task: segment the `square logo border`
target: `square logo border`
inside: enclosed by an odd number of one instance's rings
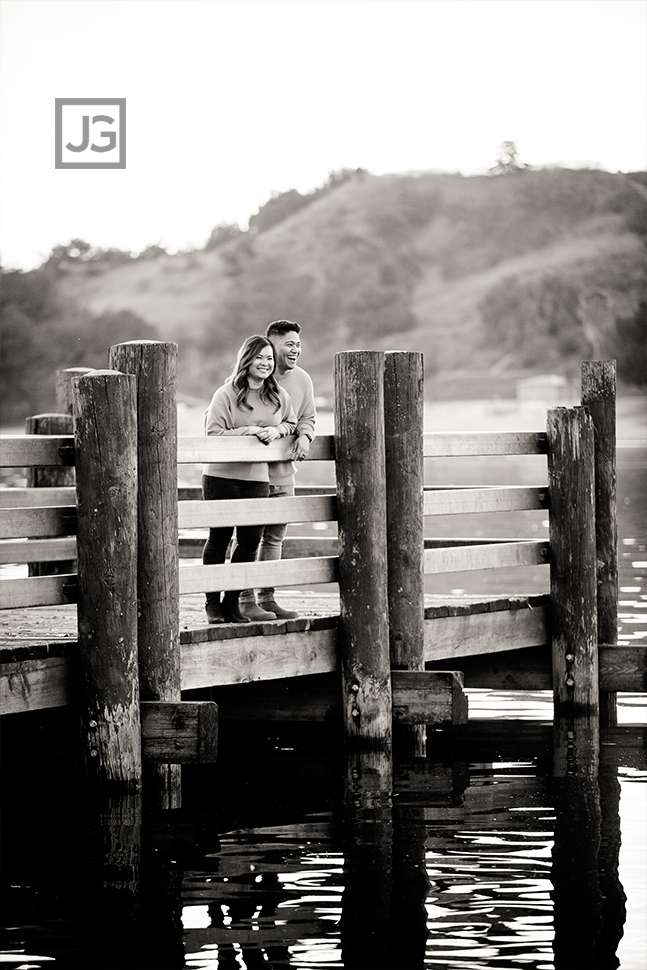
[[[126,169],[126,98],[55,98],[55,169]],[[62,113],[64,105],[119,105],[119,162],[64,162],[62,154]]]

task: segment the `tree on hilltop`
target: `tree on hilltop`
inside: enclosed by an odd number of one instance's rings
[[[530,166],[519,161],[519,153],[514,141],[503,141],[499,147],[499,152],[496,159],[496,164],[488,170],[492,175],[508,174],[528,169]]]

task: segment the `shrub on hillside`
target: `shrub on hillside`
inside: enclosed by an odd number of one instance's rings
[[[55,272],[50,265],[30,272],[12,271],[3,273],[0,306],[3,339],[1,364],[0,398],[4,422],[22,420],[29,415],[53,409],[55,370],[74,366],[107,367],[109,347],[114,344],[136,339],[158,339],[157,329],[129,310],[107,311],[98,316],[79,306],[72,300],[61,296]]]

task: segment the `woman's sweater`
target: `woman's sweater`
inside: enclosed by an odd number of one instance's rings
[[[290,398],[287,392],[279,387],[280,407],[274,411],[274,405],[261,401],[257,390],[250,389],[247,402],[251,410],[239,407],[236,400],[238,391],[230,381],[216,390],[211,402],[204,415],[204,426],[206,435],[224,435],[243,436],[253,434],[251,429],[255,426],[276,427],[282,437],[295,433],[296,419]],[[257,462],[212,463],[204,465],[204,473],[214,477],[254,481],[269,481],[269,470],[267,462]],[[286,470],[276,469],[288,478],[292,472],[292,462],[279,462],[272,465],[286,466]]]

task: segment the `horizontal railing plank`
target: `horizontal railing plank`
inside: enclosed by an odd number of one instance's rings
[[[12,508],[23,507],[27,508],[57,506],[70,506],[76,504],[76,491],[74,486],[56,486],[52,487],[13,487],[0,489],[0,508]]]
[[[73,506],[76,502],[76,490],[74,486],[32,487],[16,487],[0,488],[0,509],[15,508],[28,508],[58,506]],[[295,491],[296,496],[313,495],[335,495],[335,485],[297,485]],[[202,489],[200,485],[178,486],[178,501],[202,500]]]
[[[0,564],[21,564],[39,562],[50,562],[70,560],[76,559],[76,539],[72,537],[41,539],[24,539],[4,540],[0,541]]]
[[[313,537],[309,536],[299,537],[288,537],[283,541],[282,554],[282,559],[291,559],[330,556],[337,556],[339,551],[339,542],[337,537]],[[201,538],[180,537],[179,544],[179,552],[180,558],[189,559],[201,559],[206,536]]]
[[[294,560],[266,561],[259,561],[251,563],[233,563],[218,565],[197,565],[181,567],[179,573],[180,594],[204,592],[211,590],[231,590],[253,588],[301,585],[305,586],[338,582],[338,557],[320,557]]]
[[[25,467],[69,466],[74,464],[74,437],[70,435],[57,436],[39,435],[3,435],[0,439],[0,467]]]
[[[522,566],[544,565],[549,563],[550,545],[548,540],[520,540],[515,542],[480,545],[467,545],[460,547],[425,549],[424,556],[424,570],[426,574],[469,571],[473,570]]]
[[[425,537],[424,542],[425,549],[432,549],[449,547],[464,546],[510,543],[522,541],[514,537],[490,537],[472,536],[450,537],[436,536],[434,537]]]
[[[549,639],[548,627],[549,605],[547,600],[533,608],[502,610],[491,612],[468,613],[426,619],[424,623],[424,661],[454,661],[457,657],[498,653],[517,649],[544,646],[548,649]]]
[[[220,435],[216,436],[196,435],[179,435],[178,440],[178,460],[179,464],[222,462],[251,462],[284,461],[292,458],[297,436],[283,438],[266,445],[253,435],[245,436]],[[310,446],[308,460],[332,460],[334,456],[334,437],[330,435],[316,436]]]
[[[75,601],[77,588],[77,574],[62,574],[50,576],[0,580],[0,609],[9,609],[70,604]]]
[[[301,485],[297,484],[295,487],[295,495],[299,496],[310,495],[336,495],[336,485]],[[178,501],[196,501],[202,499],[202,487],[199,485],[180,485],[178,488]]]
[[[461,432],[429,432],[424,434],[424,457],[458,457],[471,456],[547,454],[547,436],[545,432],[489,432],[483,433]]]
[[[257,499],[228,499],[217,501],[180,502],[178,506],[178,520],[180,529],[186,529],[240,525],[257,525],[283,523],[298,523],[320,521],[334,521],[336,517],[336,497],[331,495],[323,496],[292,496]]]
[[[33,538],[40,538],[72,535],[76,533],[76,506],[54,506],[53,507],[8,509],[4,511],[0,521],[0,539]]]
[[[532,486],[492,486],[480,488],[426,488],[424,492],[424,515],[468,514],[475,513],[520,511],[548,508],[548,487]]]

